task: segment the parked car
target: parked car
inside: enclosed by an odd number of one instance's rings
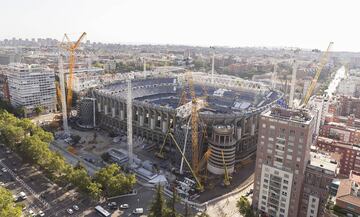
[[[122,209],[128,209],[129,208],[129,204],[121,204],[120,207]]]
[[[76,205],[73,205],[73,209],[76,211],[80,210],[78,209],[80,208]]]
[[[5,172],[6,174],[7,170],[6,168],[2,168],[1,170],[4,174]]]
[[[106,205],[111,209],[116,209],[117,207],[117,203],[115,202],[110,202]]]
[[[69,208],[66,210],[70,215],[74,213],[74,211],[70,208]]]
[[[46,215],[45,214],[43,211],[39,211],[38,216],[42,217]]]
[[[137,208],[133,210],[133,214],[143,214],[144,211],[143,208]]]
[[[18,199],[19,198],[23,200],[26,200],[27,198],[26,194],[24,193],[26,192],[20,192],[19,195]]]

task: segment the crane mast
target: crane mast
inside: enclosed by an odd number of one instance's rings
[[[193,81],[192,75],[189,71],[188,80],[189,84],[189,88],[192,100],[191,115],[192,144],[192,165],[194,169],[195,174],[198,175],[198,167],[199,161],[198,157],[199,153],[198,136],[198,117],[197,106],[197,102]]]
[[[320,61],[320,65],[318,66],[314,77],[306,93],[302,103],[302,106],[306,106],[315,88],[320,75],[322,70],[328,59],[330,50],[334,43],[332,42],[330,42],[328,46],[326,51],[323,54]]]
[[[67,81],[67,89],[68,91],[66,100],[67,104],[67,112],[69,113],[71,110],[73,95],[72,85],[73,85],[74,70],[75,62],[75,52],[79,47],[82,41],[86,35],[86,32],[84,32],[75,43],[72,42],[67,35],[68,34],[64,34],[64,38],[65,38],[67,42],[66,43],[64,42],[62,43],[62,47],[66,49],[69,53],[70,54],[69,59],[69,77]]]

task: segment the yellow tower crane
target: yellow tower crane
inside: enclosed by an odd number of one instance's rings
[[[82,41],[86,35],[86,32],[84,32],[78,39],[75,43],[71,41],[67,34],[64,34],[64,39],[66,39],[66,42],[63,41],[61,45],[64,49],[68,51],[70,55],[69,60],[69,77],[67,81],[67,89],[68,91],[66,100],[67,104],[67,112],[69,113],[71,110],[72,103],[73,99],[73,95],[72,86],[74,74],[75,58],[75,52],[79,47]]]
[[[191,110],[191,120],[192,146],[192,166],[194,169],[195,174],[198,175],[199,170],[199,153],[198,134],[198,116],[197,105],[197,101],[193,80],[192,74],[189,71],[188,78],[189,85],[189,89],[191,96],[192,103]]]
[[[334,43],[332,42],[330,42],[328,46],[326,51],[323,54],[320,60],[320,64],[317,68],[315,75],[306,93],[302,103],[301,102],[301,106],[306,106],[316,86],[318,80],[320,76],[322,70],[326,63],[328,59],[330,50]]]

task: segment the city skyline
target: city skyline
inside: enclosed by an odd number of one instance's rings
[[[225,4],[219,1],[199,1],[193,2],[188,0],[171,2],[161,0],[151,1],[117,1],[109,0],[100,2],[94,1],[56,1],[57,3],[38,0],[29,1],[19,0],[11,1],[5,0],[0,9],[3,29],[0,35],[0,39],[11,38],[54,38],[61,40],[64,32],[76,38],[84,31],[88,33],[87,39],[92,41],[108,43],[144,44],[164,44],[202,46],[259,47],[293,47],[325,49],[329,41],[335,41],[334,51],[360,51],[360,45],[356,46],[359,35],[353,26],[351,20],[356,20],[356,9],[359,4],[355,1],[349,1],[345,4],[333,2],[318,1],[314,2],[308,0],[292,2],[284,1],[269,2],[260,0],[248,2],[229,1]]]

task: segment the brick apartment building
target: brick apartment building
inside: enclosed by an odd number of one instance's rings
[[[351,172],[349,178],[340,180],[340,184],[337,192],[336,199],[336,206],[337,206],[342,209],[342,210],[346,215],[347,216],[359,216],[360,214],[360,174],[356,172]]]
[[[360,146],[358,145],[353,144],[339,141],[337,141],[333,139],[322,137],[318,137],[317,139],[316,146],[321,150],[331,153],[336,153],[340,155],[339,170],[339,174],[343,175],[344,176],[349,176],[351,170],[360,171]]]
[[[259,123],[259,132],[255,173],[253,204],[254,208],[259,210],[259,212],[270,216],[284,217],[291,216],[298,216],[299,210],[299,203],[302,197],[302,187],[305,175],[305,170],[310,159],[310,147],[312,143],[312,135],[314,131],[315,123],[314,119],[307,110],[296,110],[280,108],[276,107],[262,114]]]
[[[303,185],[302,198],[300,202],[300,210],[298,216],[303,217],[312,217],[323,216],[328,197],[329,197],[329,189],[332,182],[337,176],[338,170],[338,164],[329,154],[325,154],[318,152],[310,152],[310,160],[306,168],[304,181]]]
[[[345,143],[358,144],[360,141],[360,130],[359,130],[355,127],[348,126],[348,125],[344,123],[334,122],[328,122],[330,123],[326,123],[322,126],[321,127],[319,132],[319,136],[338,140]]]

